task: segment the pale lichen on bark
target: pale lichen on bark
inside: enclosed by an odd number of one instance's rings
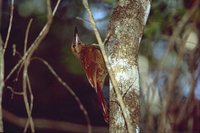
[[[131,117],[131,122],[134,126],[136,130],[132,132],[139,132],[139,110],[140,112],[139,105],[139,79],[138,64],[137,62],[139,45],[143,32],[144,26],[146,23],[150,8],[150,4],[149,0],[119,0],[118,6],[114,8],[110,23],[109,28],[111,35],[106,45],[106,49],[110,66],[113,71],[114,77],[118,84],[119,88],[125,104],[126,105],[124,109],[127,115],[127,116]],[[126,128],[126,124],[120,107],[116,98],[116,95],[111,85],[110,92],[110,132],[116,133],[121,132],[125,133],[127,132]]]

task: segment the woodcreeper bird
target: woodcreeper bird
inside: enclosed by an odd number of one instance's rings
[[[81,42],[79,37],[77,28],[75,26],[74,34],[74,38],[71,47],[71,49],[74,55],[79,59],[84,70],[87,78],[92,87],[94,88],[97,95],[98,102],[103,113],[104,120],[107,122],[109,117],[108,108],[107,104],[105,100],[102,92],[104,81],[107,75],[107,71],[103,57],[101,52],[100,49],[97,44],[85,44]]]

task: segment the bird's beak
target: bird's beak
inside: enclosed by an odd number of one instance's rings
[[[75,27],[74,32],[74,37],[73,42],[77,44],[79,41],[78,31],[77,27]]]

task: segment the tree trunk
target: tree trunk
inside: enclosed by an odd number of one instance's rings
[[[140,93],[139,88],[139,82],[138,61],[137,63],[139,45],[148,16],[150,9],[150,0],[119,0],[118,5],[114,9],[111,19],[108,32],[110,32],[110,37],[107,42],[105,48],[106,46],[106,51],[108,56],[108,60],[116,81],[118,85],[117,85],[122,97],[122,99],[125,105],[125,108],[120,107],[119,100],[116,96],[116,93],[111,85],[110,90],[110,133],[124,133],[128,132],[127,128],[127,124],[124,118],[124,114],[122,113],[122,109],[125,110],[125,115],[129,117],[133,132],[139,132],[139,113],[140,109],[139,102],[139,97]]]

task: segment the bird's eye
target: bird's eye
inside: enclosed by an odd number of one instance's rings
[[[75,44],[71,46],[74,48],[77,46]]]

